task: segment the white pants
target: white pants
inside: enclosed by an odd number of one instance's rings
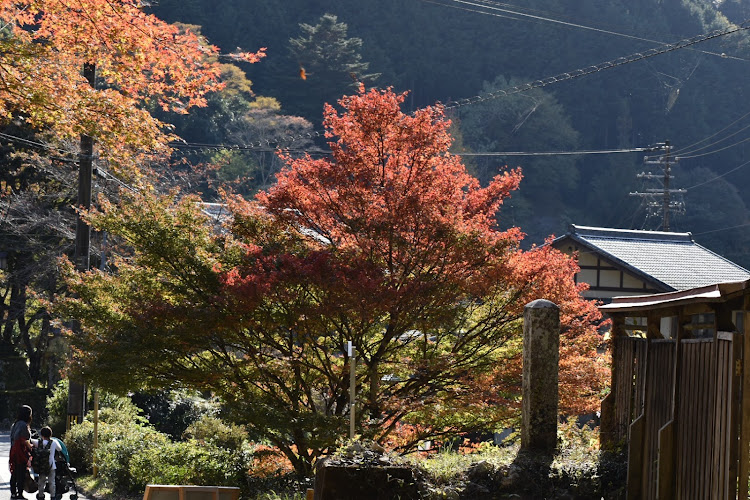
[[[45,483],[49,482],[49,488],[50,498],[54,500],[56,491],[55,490],[55,482],[56,470],[52,468],[47,475],[43,474],[38,475],[38,483],[37,499],[44,499],[45,495],[44,494]]]

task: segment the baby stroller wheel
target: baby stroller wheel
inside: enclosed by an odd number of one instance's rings
[[[78,495],[75,493],[74,493],[70,495],[70,500],[78,500]]]

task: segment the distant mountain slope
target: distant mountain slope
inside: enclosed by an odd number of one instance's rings
[[[511,3],[402,0],[329,0],[325,2],[304,0],[222,0],[161,0],[153,9],[161,18],[201,25],[206,36],[224,49],[268,47],[268,58],[260,64],[245,68],[259,94],[276,97],[288,113],[302,113],[315,124],[320,122],[323,101],[299,77],[300,64],[289,49],[289,39],[300,35],[299,23],[315,24],[323,13],[332,13],[348,25],[348,36],[362,38],[362,60],[370,63],[370,70],[381,74],[376,84],[412,92],[408,105],[416,107],[475,96],[499,75],[519,81],[530,81],[571,71],[659,46],[658,42],[672,42],[729,26],[729,19],[741,23],[750,11],[746,0],[725,0],[717,5],[707,0],[528,0]],[[578,148],[599,150],[639,147],[669,139],[677,150],[712,136],[705,146],[734,131],[726,127],[750,111],[747,84],[750,77],[750,52],[746,33],[724,37],[582,78],[544,87],[564,110],[578,136]],[[566,223],[642,228],[646,216],[629,192],[643,188],[635,175],[646,168],[641,154],[578,156],[571,169],[578,187],[550,197],[565,202],[565,210],[548,204],[544,195],[521,198],[512,217],[538,242],[547,232],[563,233]],[[674,218],[672,229],[707,234],[697,240],[748,266],[750,244],[749,190],[734,189],[750,182],[750,166],[737,168],[747,160],[744,144],[732,145],[750,137],[750,132],[744,131],[700,152],[703,156],[682,160],[681,169],[694,184],[681,184],[678,177],[672,187],[686,187],[711,181],[686,193],[687,215]],[[517,152],[544,146],[527,142],[503,145]],[[496,160],[523,165],[529,158],[515,157]],[[735,125],[735,131],[750,123],[750,118]],[[464,144],[471,145],[471,138],[464,137]],[[716,196],[706,197],[708,187]],[[468,105],[460,113],[471,112]]]

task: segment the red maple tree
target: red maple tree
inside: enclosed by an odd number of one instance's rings
[[[145,195],[91,217],[91,224],[125,238],[135,251],[131,259],[118,261],[118,275],[69,273],[69,282],[78,297],[65,302],[66,312],[80,320],[87,335],[76,340],[81,369],[105,386],[166,385],[174,379],[219,394],[240,419],[283,451],[299,471],[309,472],[312,463],[345,436],[350,414],[348,341],[356,347],[357,431],[366,437],[412,450],[420,440],[475,430],[495,430],[518,419],[521,320],[525,303],[542,297],[560,303],[564,328],[561,343],[562,410],[573,412],[588,410],[605,385],[595,323],[600,317],[594,305],[583,300],[573,280],[575,261],[548,246],[522,251],[520,229],[498,230],[496,212],[521,180],[520,170],[504,171],[483,188],[448,149],[452,140],[440,105],[408,114],[401,111],[404,94],[361,88],[357,94],[341,99],[342,113],[327,105],[324,120],[332,151],[331,158],[289,158],[275,185],[252,202],[230,196],[232,218],[227,231],[214,232],[186,199],[175,208]]]

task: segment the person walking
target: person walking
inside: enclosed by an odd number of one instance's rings
[[[16,420],[11,429],[10,437],[11,447],[9,455],[9,465],[11,472],[11,479],[10,483],[11,495],[11,499],[23,499],[24,482],[28,468],[31,455],[31,441],[30,443],[31,431],[30,425],[32,418],[32,408],[24,404],[19,410]]]
[[[61,451],[58,441],[52,439],[52,431],[50,427],[46,426],[40,430],[40,434],[41,438],[37,440],[33,439],[31,441],[34,446],[32,467],[38,475],[38,482],[37,499],[44,500],[45,485],[47,484],[51,499],[56,499],[56,487],[55,483],[56,475],[56,456],[57,452]]]

